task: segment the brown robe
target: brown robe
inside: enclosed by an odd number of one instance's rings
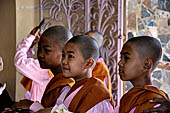
[[[168,95],[166,93],[159,89],[155,87],[150,85],[151,86],[147,85],[149,86],[139,87],[135,87],[131,89],[124,95],[120,101],[119,113],[129,113],[135,106],[136,108],[134,112],[135,113],[143,113],[143,110],[150,108],[157,104],[158,103],[150,103],[149,100],[153,99],[155,97],[163,98],[167,98],[168,100]]]
[[[83,85],[83,86],[73,98],[69,106],[68,110],[75,113],[84,113],[86,112],[94,106],[100,102],[106,99],[110,99],[110,101],[113,106],[113,108],[114,108],[112,96],[108,89],[105,86],[102,81],[96,78],[90,77],[92,78],[84,79],[75,84],[71,89],[66,96],[67,97],[79,87],[82,85]]]
[[[58,73],[60,74],[54,76],[48,84],[46,88],[42,98],[41,103],[45,108],[48,107],[53,107],[55,105],[56,101],[60,94],[61,89],[67,85],[69,85],[71,87],[73,86],[75,82],[74,81],[72,78],[64,78],[62,75],[62,73]]]
[[[92,72],[92,76],[97,78],[103,81],[104,83],[104,80],[107,76],[108,80],[108,88],[111,93],[112,93],[111,86],[111,80],[109,71],[104,61],[100,62],[97,62]]]

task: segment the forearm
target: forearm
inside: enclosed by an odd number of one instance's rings
[[[17,63],[19,62],[23,59],[27,59],[28,57],[27,52],[29,52],[30,47],[35,38],[33,35],[29,35],[29,36],[25,38],[19,43],[17,47],[14,62],[15,60],[15,64],[19,64]]]
[[[40,79],[39,75],[38,77],[37,75],[41,74],[41,70],[43,69],[40,68],[38,60],[37,60],[33,58],[28,58],[28,57],[27,53],[30,48],[30,47],[32,43],[35,38],[33,35],[29,35],[29,36],[25,38],[19,43],[17,47],[15,56],[14,60],[14,64],[16,68],[16,70],[28,78],[35,81],[39,83],[40,81],[41,83]]]

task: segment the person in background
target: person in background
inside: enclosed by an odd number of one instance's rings
[[[98,59],[94,68],[92,72],[92,76],[98,78],[104,82],[111,93],[112,93],[111,82],[111,80],[109,70],[105,63],[103,58],[102,57],[98,57],[100,58]],[[103,40],[103,36],[100,32],[96,31],[88,31],[90,32],[86,32],[85,34],[91,37],[97,41],[99,48],[103,47],[102,46]]]

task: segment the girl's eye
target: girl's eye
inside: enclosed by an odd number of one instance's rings
[[[127,60],[130,58],[126,56],[124,57],[126,61]]]
[[[48,49],[44,49],[46,53],[50,52],[52,51]]]
[[[65,56],[65,54],[63,52],[62,55],[63,59]]]
[[[76,58],[72,55],[68,55],[68,58]]]

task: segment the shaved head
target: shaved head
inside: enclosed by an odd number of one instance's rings
[[[160,42],[155,38],[148,36],[137,36],[139,37],[135,37],[128,40],[125,44],[128,43],[133,44],[135,45],[135,49],[136,51],[139,55],[141,60],[145,60],[147,58],[151,58],[153,63],[153,69],[156,68],[156,67],[158,63],[161,58],[162,54],[162,47]]]
[[[66,28],[63,26],[58,25],[50,27],[44,31],[41,37],[41,38],[44,37],[48,37],[50,39],[54,40],[54,41],[58,46],[59,44],[59,47],[63,48],[66,42],[71,38],[72,38],[72,33]]]
[[[75,36],[68,41],[68,43],[73,43],[78,45],[79,49],[82,54],[82,55],[84,58],[86,60],[92,57],[96,62],[99,56],[99,50],[98,46],[97,41],[90,37],[91,36],[83,35],[77,35],[79,36]]]
[[[85,34],[93,38],[97,41],[99,48],[102,46],[103,40],[103,36],[100,32],[96,31],[90,31],[86,33]]]

